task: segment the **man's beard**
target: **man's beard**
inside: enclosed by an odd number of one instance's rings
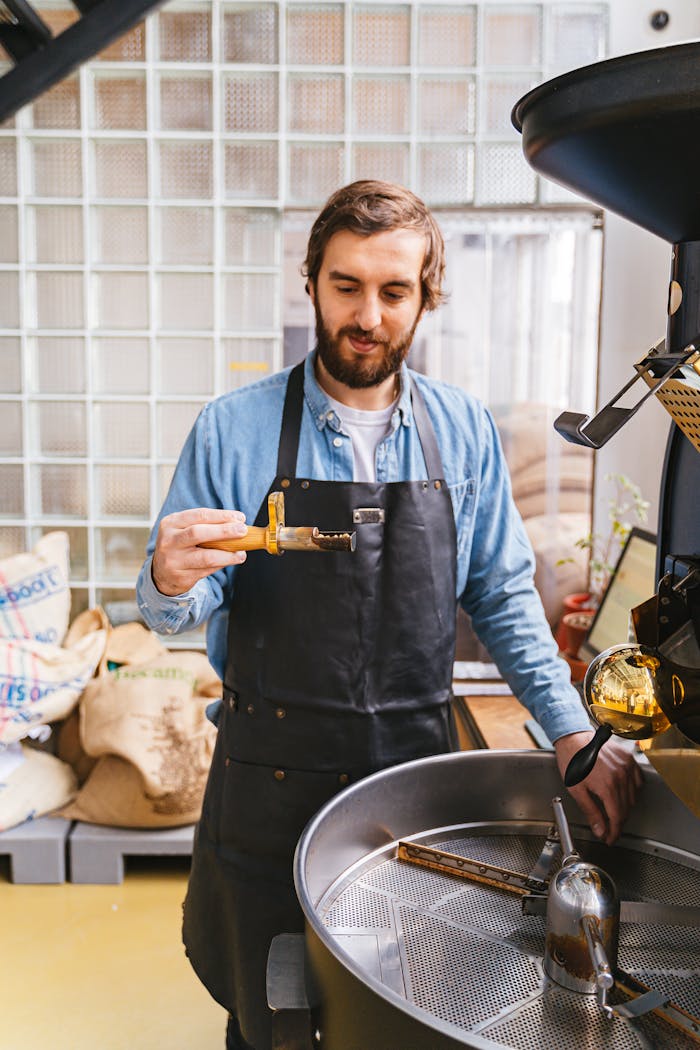
[[[337,381],[353,389],[366,388],[379,385],[391,376],[398,372],[410,349],[419,318],[418,315],[409,331],[404,332],[395,343],[388,343],[377,337],[373,339],[382,347],[380,355],[376,350],[366,357],[360,354],[353,354],[349,359],[343,358],[339,348],[344,336],[366,339],[373,337],[373,333],[364,331],[354,326],[347,326],[340,329],[334,338],[325,326],[317,301],[315,305],[316,327],[316,343],[319,356],[328,373]]]

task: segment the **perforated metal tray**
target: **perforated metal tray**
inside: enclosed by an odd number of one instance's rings
[[[297,891],[307,916],[307,953],[318,1027],[318,1045],[329,1050],[437,1050],[467,1046],[491,1050],[580,1050],[584,1048],[697,1050],[698,1043],[654,1013],[633,1021],[605,1017],[594,998],[558,987],[543,972],[545,919],[523,915],[519,896],[420,868],[395,859],[398,839],[409,839],[517,871],[529,872],[538,858],[551,822],[551,798],[562,790],[553,757],[539,752],[485,752],[481,751],[409,763],[367,779],[328,804],[302,836],[296,862]],[[607,848],[593,840],[569,799],[565,802],[574,840],[583,856],[611,873],[622,899],[690,905],[700,904],[700,831],[697,820],[669,791],[655,772],[647,767],[641,800],[617,846]],[[695,1017],[700,1016],[700,931],[694,928],[622,922],[618,966]]]
[[[393,844],[342,877],[319,904],[318,912],[331,937],[369,974],[434,1017],[508,1047],[529,1049],[538,1044],[554,1050],[606,1047],[617,1048],[670,1046],[683,1050],[699,1045],[654,1015],[633,1024],[621,1019],[607,1020],[591,997],[568,992],[545,978],[542,968],[545,934],[545,918],[523,915],[519,896],[417,868],[396,859]],[[623,923],[620,930],[619,966],[632,976],[667,995],[686,1011],[700,1017],[700,931],[682,927],[670,929],[656,925]],[[695,905],[700,878],[697,859],[679,852],[629,842],[608,850],[591,841],[579,843],[583,858],[607,868],[624,899]],[[517,828],[473,825],[419,836],[420,841],[453,853],[528,873],[540,854],[546,828],[535,826]]]

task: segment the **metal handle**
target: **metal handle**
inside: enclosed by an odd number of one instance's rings
[[[587,914],[582,917],[581,922],[595,976],[596,990],[596,997],[600,1007],[609,1015],[613,1014],[607,1002],[608,991],[614,986],[615,981],[600,933],[597,917]]]

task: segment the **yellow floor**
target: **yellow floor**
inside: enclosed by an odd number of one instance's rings
[[[128,860],[124,883],[113,886],[54,885],[40,886],[10,884],[8,863],[0,863],[0,1050],[224,1050],[226,1013],[211,999],[191,969],[180,940],[181,910],[187,879],[187,864],[183,858]]]

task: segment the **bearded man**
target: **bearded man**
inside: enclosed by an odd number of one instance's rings
[[[450,704],[457,606],[460,602],[505,678],[554,743],[560,770],[590,737],[589,722],[553,641],[533,580],[534,557],[512,498],[504,459],[490,413],[469,393],[411,371],[405,363],[419,319],[443,301],[444,245],[437,223],[422,201],[404,187],[362,180],[335,192],[312,225],[304,270],[316,317],[316,347],[301,364],[218,398],[203,409],[182,451],[171,487],[151,537],[137,589],[140,611],[151,628],[167,635],[208,623],[207,644],[210,661],[223,680],[217,742],[197,833],[184,917],[184,939],[192,965],[211,993],[229,1012],[227,1047],[270,1050],[272,1022],[265,995],[265,966],[273,935],[304,930],[291,878],[294,847],[302,829],[319,807],[344,786],[389,765],[457,749]],[[267,525],[269,492],[283,492],[287,522],[357,532],[355,553],[287,554],[282,558],[201,546],[245,536],[248,522]],[[622,744],[610,740],[590,776],[572,791],[594,833],[609,843],[617,837],[640,780],[635,762]]]

